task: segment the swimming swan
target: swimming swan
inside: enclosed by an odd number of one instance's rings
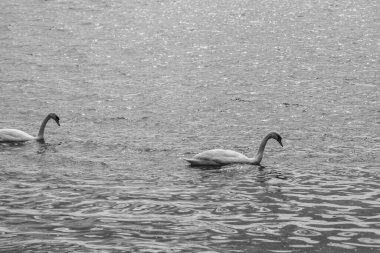
[[[43,140],[44,138],[44,131],[47,123],[50,119],[54,119],[58,125],[59,127],[60,125],[59,120],[60,120],[58,116],[54,113],[49,113],[45,118],[42,123],[38,133],[37,137],[32,136],[20,130],[14,129],[0,129],[0,143],[3,142],[23,142],[31,140]]]
[[[183,159],[190,163],[191,166],[221,166],[236,163],[242,163],[246,164],[259,165],[263,157],[264,150],[268,140],[272,138],[278,141],[282,147],[282,138],[279,134],[275,132],[271,132],[265,136],[260,145],[258,152],[254,158],[250,158],[238,152],[231,150],[215,149],[202,152],[196,155],[190,159]]]

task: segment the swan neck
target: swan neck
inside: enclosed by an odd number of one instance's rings
[[[260,163],[262,159],[262,157],[259,159],[257,156],[253,158],[249,158],[249,164],[254,165],[260,165]]]
[[[43,121],[40,127],[38,134],[37,139],[43,139],[44,137],[44,132],[46,125],[50,118],[50,115],[47,115]]]
[[[268,136],[265,136],[261,142],[260,146],[255,158],[254,158],[258,164],[260,163],[263,157],[264,150],[269,139],[270,139],[270,135],[266,135]]]

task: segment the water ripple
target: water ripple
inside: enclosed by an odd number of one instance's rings
[[[44,143],[0,144],[0,251],[13,252],[288,252],[379,252],[379,211],[380,178],[379,165],[378,52],[377,48],[378,4],[377,0],[265,1],[192,0],[174,1],[77,1],[19,1],[0,1],[1,24],[0,29],[0,128],[16,128],[36,135],[42,119],[49,112],[56,112],[61,118],[61,127],[47,123]],[[218,169],[191,168],[181,159],[211,148],[233,149],[250,156],[256,153],[260,139],[268,131],[279,131],[283,137],[284,148],[269,140],[261,166],[233,165]]]

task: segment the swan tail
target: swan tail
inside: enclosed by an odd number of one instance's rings
[[[182,158],[189,163],[191,164],[189,165],[195,166],[196,166],[196,165],[198,162],[198,160],[194,159],[186,158]]]

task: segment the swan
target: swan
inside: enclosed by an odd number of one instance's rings
[[[220,166],[237,163],[241,163],[255,165],[259,165],[263,157],[264,150],[268,140],[273,139],[277,140],[281,146],[283,146],[282,142],[282,138],[277,132],[271,132],[265,136],[260,144],[259,149],[255,157],[250,158],[238,152],[232,150],[216,149],[208,150],[195,155],[193,158],[185,158],[185,160],[190,163],[191,166]]]
[[[44,139],[44,131],[47,123],[50,119],[54,119],[56,123],[60,126],[59,120],[60,120],[58,116],[54,113],[49,113],[45,118],[42,122],[42,123],[37,136],[35,137],[29,134],[17,129],[0,129],[0,143],[3,142],[25,142],[31,140],[39,140],[39,141]]]

